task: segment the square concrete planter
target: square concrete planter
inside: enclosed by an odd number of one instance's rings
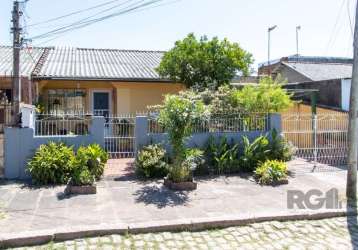
[[[65,194],[96,194],[97,188],[96,189],[96,184],[91,185],[75,186],[77,185],[68,184],[65,189]]]
[[[197,189],[197,183],[192,181],[183,182],[177,183],[172,181],[167,178],[165,178],[164,181],[164,186],[165,186],[170,189],[176,191],[189,191]]]

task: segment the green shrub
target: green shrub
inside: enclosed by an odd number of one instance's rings
[[[250,143],[249,139],[245,136],[243,138],[243,148],[242,155],[239,160],[240,162],[240,167],[242,170],[251,172],[255,170],[261,162],[263,162],[267,160],[269,156],[270,151],[269,148],[269,141],[266,136],[261,136],[257,137],[254,141]]]
[[[159,122],[166,130],[171,145],[173,150],[173,163],[169,167],[169,173],[168,178],[175,182],[186,181],[191,178],[191,172],[187,169],[183,163],[186,157],[185,139],[191,135],[194,123],[202,116],[205,110],[202,101],[193,102],[188,99],[184,99],[177,95],[167,95],[162,106],[161,105],[159,116]]]
[[[89,171],[95,178],[95,179],[99,180],[103,174],[105,166],[106,163],[108,159],[108,155],[106,151],[100,146],[97,144],[93,144],[86,146],[82,146],[78,149],[75,160],[74,165],[78,168],[84,166],[86,166]]]
[[[180,167],[176,168],[172,168],[168,175],[169,179],[175,182],[181,182],[192,181],[193,179],[193,173],[198,167],[203,166],[204,162],[205,162],[204,157],[203,158],[204,153],[202,150],[195,148],[191,149],[186,149],[185,151],[185,155]]]
[[[255,171],[255,178],[256,176],[258,182],[262,184],[271,184],[275,182],[283,180],[287,178],[287,167],[286,163],[281,161],[275,160],[267,160],[258,167]]]
[[[95,181],[95,177],[86,166],[82,166],[75,169],[71,177],[71,184],[74,185],[79,186],[88,185],[92,185]]]
[[[271,140],[269,144],[270,153],[269,154],[269,158],[273,160],[288,161],[292,159],[294,154],[295,154],[295,149],[293,145],[289,142],[286,141],[282,136],[278,134],[276,130],[273,130],[271,134]]]
[[[238,155],[239,145],[234,143],[229,144],[226,137],[221,137],[218,144],[216,143],[214,137],[210,137],[207,144],[205,152],[207,159],[208,163],[213,167],[212,171],[217,174],[226,173],[230,173],[238,171]]]
[[[28,163],[27,169],[31,176],[34,183],[43,185],[52,184],[66,184],[70,177],[73,170],[73,166],[74,156],[73,147],[69,147],[62,143],[49,142],[48,144],[40,146],[33,157]]]
[[[161,145],[157,144],[153,144],[142,148],[138,153],[135,163],[136,171],[138,175],[143,176],[147,178],[160,177],[165,177],[168,173],[168,167],[165,158],[166,151],[162,147]]]

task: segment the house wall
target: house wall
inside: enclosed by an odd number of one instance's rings
[[[170,83],[135,83],[131,82],[129,83],[113,83],[117,90],[117,105],[118,113],[133,113],[142,111],[146,111],[147,106],[161,104],[166,94],[174,94],[184,89],[184,85],[180,84]]]
[[[311,90],[313,89],[318,90],[317,100],[317,104],[329,107],[340,109],[342,108],[342,100],[341,79],[335,79],[331,80],[317,81],[304,82],[296,84],[288,84],[284,86],[287,89],[301,89],[299,90],[306,89]],[[310,92],[306,94],[299,99],[305,101],[310,103],[311,97]]]
[[[22,94],[21,98],[21,102],[28,104],[32,104],[35,95],[33,87],[31,80],[27,77],[21,77],[21,94]],[[1,90],[8,89],[12,89],[12,78],[10,77],[0,77],[0,88]]]
[[[75,81],[53,80],[48,80],[44,81],[39,81],[38,86],[39,93],[45,93],[46,90],[51,89],[85,89],[86,93],[86,108],[89,113],[91,110],[91,101],[92,103],[91,91],[96,90],[110,90],[112,93],[112,101],[113,113],[121,114],[126,113],[132,113],[144,111],[148,105],[153,105],[160,104],[163,100],[165,94],[172,94],[177,93],[185,88],[183,84],[154,82],[122,82],[100,81]]]

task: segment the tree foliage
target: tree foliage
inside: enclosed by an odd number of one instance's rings
[[[253,62],[252,55],[240,47],[238,43],[230,43],[227,39],[219,40],[216,36],[210,41],[205,35],[198,40],[192,32],[185,38],[176,42],[174,48],[165,53],[157,70],[160,76],[167,78],[173,81],[183,83],[188,87],[198,86],[202,88],[207,87],[216,87],[229,83],[238,72],[240,72],[245,75],[249,74],[250,66]]]
[[[189,180],[191,171],[189,164],[185,164],[186,160],[185,138],[191,135],[193,126],[196,120],[200,118],[204,111],[204,104],[200,101],[193,102],[185,98],[182,98],[177,95],[167,95],[162,106],[161,107],[159,115],[159,123],[164,126],[168,134],[169,141],[173,149],[173,163],[170,167],[169,178],[176,182],[186,181]]]
[[[239,89],[234,88],[227,85],[221,86],[215,91],[207,89],[203,91],[198,91],[192,89],[180,92],[179,96],[192,101],[202,101],[211,115],[220,114],[231,114],[235,115],[238,113],[272,113],[284,111],[292,105],[291,95],[284,89],[282,87],[283,81],[279,79],[275,80],[268,77],[261,79],[258,85],[249,85]]]

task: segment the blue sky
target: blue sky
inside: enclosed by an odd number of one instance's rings
[[[306,55],[335,56],[352,56],[352,38],[349,14],[354,19],[355,0],[201,0],[182,0],[173,4],[113,18],[67,34],[57,39],[43,44],[46,39],[32,42],[33,44],[83,47],[106,48],[135,49],[166,50],[172,47],[175,41],[184,37],[190,32],[200,35],[216,36],[240,43],[242,47],[252,53],[255,59],[255,64],[267,60],[267,27],[271,25],[278,25],[277,29],[272,32],[271,58],[276,58],[296,53],[295,36],[295,27],[301,24],[300,39],[300,54]],[[35,23],[102,3],[109,0],[29,0],[26,6],[27,23]],[[10,27],[12,0],[1,0],[0,11],[0,21],[2,25],[0,32],[0,44],[10,44],[11,38],[9,31]],[[72,18],[65,19],[59,22],[27,29],[30,37],[87,16],[86,12]]]

